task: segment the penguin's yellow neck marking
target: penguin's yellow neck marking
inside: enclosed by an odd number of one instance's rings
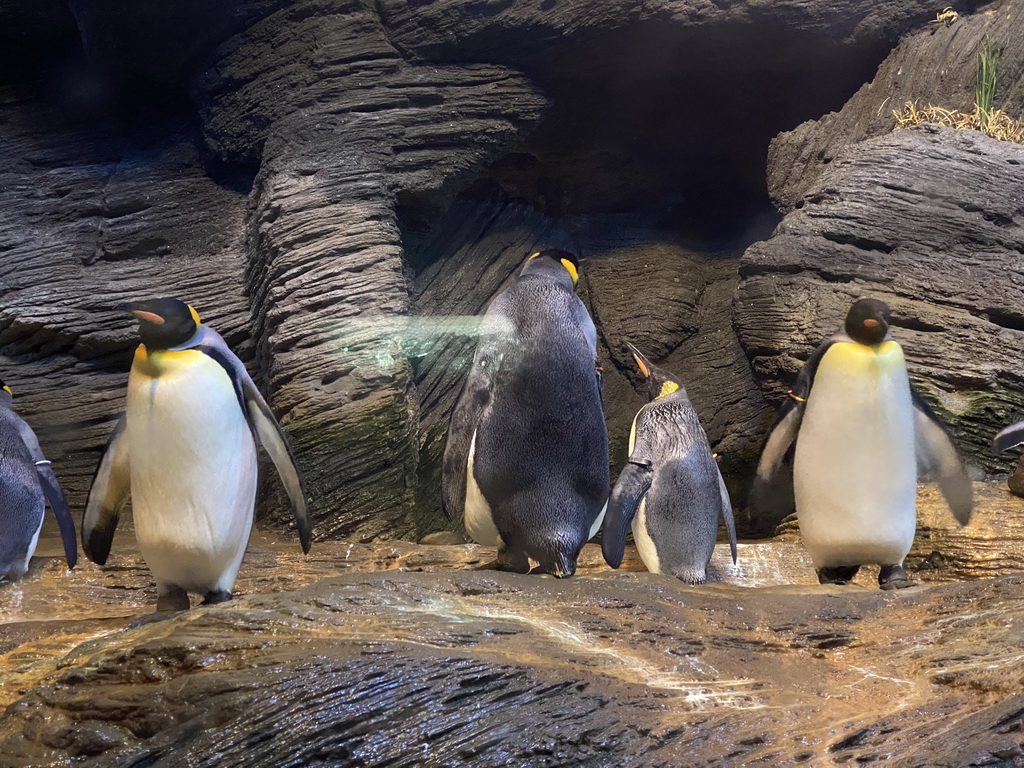
[[[187,305],[192,317],[194,319],[197,329],[201,323],[200,317],[198,313],[191,305]]]
[[[567,259],[562,258],[560,262],[569,273],[573,281],[574,285],[578,282],[579,277],[577,268],[572,262]]]
[[[851,342],[838,342],[833,345],[822,359],[822,364],[826,364],[831,368],[837,368],[847,375],[862,376],[890,375],[905,367],[905,361],[901,347],[894,341],[886,341],[880,344],[872,346]]]
[[[7,392],[9,395],[13,396],[13,393],[9,386],[4,386],[2,387],[3,391]]]
[[[656,399],[667,396],[667,395],[671,394],[679,389],[679,384],[671,381],[665,381],[663,384],[658,394]]]
[[[173,374],[194,364],[205,357],[204,353],[195,349],[177,350],[161,350],[149,351],[145,346],[140,344],[136,350],[132,367],[132,373],[152,378]]]

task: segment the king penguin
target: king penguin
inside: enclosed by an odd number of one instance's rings
[[[599,529],[609,490],[608,444],[602,400],[601,373],[596,361],[596,329],[583,303],[573,292],[578,279],[578,260],[566,251],[546,250],[531,255],[516,280],[490,303],[482,319],[472,368],[453,412],[443,461],[442,490],[444,509],[451,518],[463,512],[467,532],[475,542],[498,547],[498,568],[523,573],[530,570],[530,558],[539,564],[539,570],[560,578],[573,575],[582,545]]]
[[[45,506],[48,501],[58,522],[68,567],[74,568],[77,561],[77,543],[73,521],[67,501],[33,430],[14,410],[12,390],[0,380],[0,580],[17,580],[27,572],[30,560],[36,549],[43,522]]]
[[[642,560],[650,572],[670,574],[691,584],[704,583],[717,538],[719,516],[724,520],[734,564],[737,554],[735,527],[729,494],[697,415],[680,380],[668,371],[655,366],[632,345],[626,343],[648,385],[650,402],[638,411],[631,426],[628,461],[612,492],[602,530],[602,548],[606,563],[617,569],[622,561],[627,529],[632,521],[633,536]]]
[[[791,444],[796,443],[793,464],[794,492],[800,530],[821,583],[846,584],[863,564],[881,565],[878,581],[883,590],[913,586],[902,565],[914,539],[916,527],[916,486],[919,469],[931,475],[937,482],[957,521],[967,524],[974,506],[970,479],[945,429],[909,382],[902,347],[888,334],[891,320],[888,306],[879,300],[866,298],[855,301],[846,317],[844,331],[821,343],[804,365],[762,454],[753,492],[754,506],[765,488],[770,486]]]
[[[157,583],[157,612],[183,610],[190,607],[188,592],[204,595],[204,605],[229,600],[250,534],[257,483],[257,441],[261,442],[274,462],[289,497],[304,553],[309,551],[311,535],[304,489],[288,444],[274,416],[241,363],[217,332],[202,324],[196,310],[178,299],[163,298],[119,305],[114,309],[132,312],[138,320],[141,343],[135,353],[128,381],[126,412],[115,427],[95,475],[84,514],[82,535],[85,554],[98,565],[106,563],[120,510],[131,494],[138,547]]]

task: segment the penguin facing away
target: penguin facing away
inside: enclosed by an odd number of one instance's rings
[[[621,564],[628,529],[632,523],[633,536],[641,558],[650,572],[670,574],[691,584],[704,583],[717,538],[719,516],[724,520],[734,564],[737,557],[736,533],[729,495],[703,428],[680,380],[668,371],[655,366],[632,345],[626,343],[648,385],[650,402],[639,410],[634,419],[630,435],[629,456],[612,492],[603,526],[602,547],[606,562],[615,569]]]
[[[596,361],[596,329],[583,303],[573,292],[579,274],[575,257],[565,251],[547,250],[531,255],[514,283],[492,300],[483,317],[472,367],[452,415],[443,462],[442,491],[443,507],[450,518],[463,513],[467,532],[478,543],[498,547],[497,568],[523,573],[530,571],[530,558],[538,562],[540,570],[561,578],[573,575],[580,549],[599,528],[609,490],[608,445],[601,394],[600,370]]]
[[[77,562],[77,542],[74,523],[67,501],[33,430],[14,410],[12,390],[0,380],[0,580],[17,580],[27,572],[30,560],[35,551],[43,522],[45,507],[48,501],[59,525],[68,568],[74,568]]]
[[[121,508],[131,494],[137,542],[157,584],[157,612],[188,609],[190,592],[204,595],[203,605],[229,600],[252,526],[257,479],[257,442],[262,443],[276,466],[290,500],[304,553],[310,549],[311,533],[304,489],[287,441],[271,411],[242,364],[216,332],[202,323],[193,307],[171,297],[118,305],[115,309],[130,311],[138,318],[141,343],[135,353],[127,386],[126,411],[115,427],[94,478],[83,519],[82,536],[85,554],[100,566],[106,562]]]
[[[754,506],[781,467],[788,448],[795,442],[793,471],[796,508],[801,532],[821,583],[847,584],[862,564],[880,564],[879,583],[884,590],[914,585],[901,565],[913,542],[916,529],[916,486],[919,469],[935,478],[957,521],[963,525],[970,521],[973,504],[971,483],[964,466],[943,425],[909,382],[902,349],[889,333],[890,311],[884,302],[866,298],[854,302],[845,320],[844,330],[822,343],[804,364],[761,457],[752,495]]]

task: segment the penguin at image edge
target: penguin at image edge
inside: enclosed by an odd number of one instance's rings
[[[114,428],[90,489],[82,526],[83,547],[89,559],[101,565],[107,561],[120,510],[131,494],[136,537],[141,553],[157,582],[157,612],[188,609],[190,592],[205,595],[204,605],[229,600],[251,530],[257,483],[257,443],[261,443],[271,457],[289,497],[304,553],[309,551],[311,536],[305,491],[285,437],[272,412],[241,363],[214,329],[202,324],[196,310],[178,299],[163,298],[117,305],[114,310],[130,311],[138,320],[141,343],[136,349],[128,381],[125,413]]]
[[[699,419],[680,380],[669,372],[655,366],[631,344],[626,343],[648,385],[650,401],[639,410],[633,421],[629,442],[629,456],[612,492],[602,530],[602,548],[605,560],[613,568],[619,568],[623,557],[627,530],[632,523],[633,537],[644,565],[653,573],[666,573],[692,584],[704,583],[716,543],[720,516],[726,527],[733,563],[737,560],[736,532],[729,494]]]
[[[852,303],[843,330],[820,345],[803,366],[762,455],[752,494],[752,506],[757,509],[774,481],[789,447],[795,442],[793,485],[800,531],[821,583],[843,584],[851,581],[862,564],[881,565],[878,581],[883,590],[913,586],[902,565],[915,537],[918,470],[933,476],[959,524],[969,523],[973,505],[972,485],[965,467],[942,424],[909,382],[902,347],[888,334],[891,320],[888,306],[877,299],[863,298]]]
[[[578,555],[587,540],[599,529],[609,491],[608,444],[601,390],[601,373],[596,360],[596,329],[583,302],[575,294],[579,263],[573,255],[561,250],[544,250],[530,255],[516,280],[492,300],[482,317],[473,364],[452,415],[443,461],[441,500],[450,519],[463,513],[467,532],[476,543],[498,547],[497,568],[522,573],[529,572],[531,559],[539,563],[540,570],[560,578],[575,574]]]
[[[44,518],[45,506],[48,501],[58,522],[68,567],[73,569],[77,562],[77,542],[74,523],[67,501],[33,430],[14,410],[12,389],[0,380],[0,580],[17,580],[27,572],[30,560],[36,549]]]

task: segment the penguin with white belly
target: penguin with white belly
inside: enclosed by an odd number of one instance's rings
[[[33,430],[14,410],[12,390],[0,380],[0,580],[17,580],[27,572],[30,560],[35,551],[43,523],[45,507],[48,501],[58,522],[68,567],[74,568],[77,561],[77,543],[74,522],[65,497]]]
[[[261,442],[275,464],[291,503],[304,553],[309,551],[311,534],[304,489],[291,452],[276,419],[242,364],[216,332],[202,323],[196,310],[175,298],[164,298],[118,305],[115,309],[132,312],[139,321],[140,346],[136,350],[129,377],[125,414],[117,424],[95,474],[85,510],[82,533],[85,554],[100,566],[106,562],[121,508],[131,494],[138,547],[157,583],[157,612],[189,609],[189,592],[204,595],[203,605],[229,600],[251,530],[257,481],[257,443]]]
[[[793,465],[794,492],[800,531],[821,583],[848,583],[865,563],[881,565],[878,581],[883,590],[913,586],[902,564],[913,542],[916,528],[916,486],[919,468],[929,473],[938,484],[957,521],[965,525],[970,519],[973,503],[971,484],[964,466],[944,427],[909,383],[902,348],[889,336],[890,316],[888,305],[874,299],[860,299],[852,305],[845,322],[844,331],[823,342],[805,363],[783,409],[783,416],[768,440],[759,465],[752,497],[753,506],[773,481],[790,446],[795,442]]]
[[[469,376],[453,412],[443,461],[442,492],[444,508],[450,518],[463,513],[467,532],[478,543],[498,547],[498,568],[523,573],[530,570],[530,558],[539,563],[540,570],[560,578],[573,575],[582,545],[598,530],[609,490],[608,445],[596,352],[596,329],[582,301],[573,293],[578,276],[576,258],[565,251],[547,250],[531,255],[515,282],[492,301],[482,318],[477,349]]]
[[[729,495],[703,428],[680,380],[669,372],[653,365],[635,347],[627,343],[639,369],[646,378],[651,400],[635,416],[631,430],[627,463],[612,492],[602,530],[602,548],[606,563],[617,569],[622,562],[627,530],[630,526],[641,558],[650,572],[670,574],[691,584],[703,584],[716,542],[720,516],[724,520],[734,564],[737,554],[735,527]]]

